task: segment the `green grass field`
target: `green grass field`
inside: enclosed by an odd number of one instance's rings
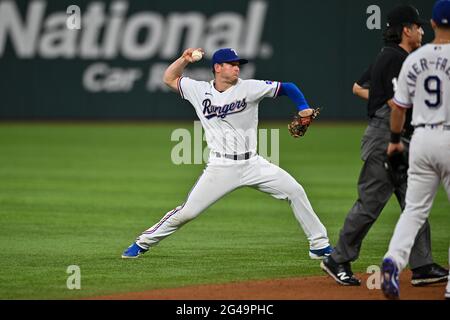
[[[192,130],[193,122],[175,123],[149,123],[17,124],[0,123],[0,241],[2,254],[0,260],[0,299],[70,299],[123,292],[211,283],[221,283],[254,279],[281,278],[323,274],[317,262],[309,259],[307,242],[287,203],[251,189],[240,189],[227,196],[138,260],[121,260],[120,255],[139,233],[154,224],[169,210],[182,203],[202,170],[204,165],[174,165],[171,161],[171,150],[176,143],[170,140],[171,131],[182,126]],[[263,123],[260,128],[280,128],[280,165],[294,176],[304,187],[314,208],[327,228],[331,241],[335,243],[346,214],[356,199],[356,183],[361,165],[359,145],[365,126],[361,124],[315,124],[304,139],[295,140],[288,135],[285,123]],[[353,266],[354,272],[365,272],[368,266],[380,263],[399,214],[399,207],[393,197],[364,242],[360,258]],[[432,226],[433,254],[438,263],[447,265],[449,218],[450,206],[441,187],[436,198],[430,220]],[[77,264],[81,270],[81,290],[67,290],[67,268]]]

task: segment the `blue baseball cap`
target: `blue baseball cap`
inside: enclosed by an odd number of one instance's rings
[[[432,16],[433,21],[438,25],[450,26],[450,0],[438,0],[433,7]]]
[[[212,61],[212,65],[225,63],[228,62],[239,62],[240,65],[248,63],[248,60],[240,58],[235,50],[231,48],[223,48],[218,50],[213,54]]]

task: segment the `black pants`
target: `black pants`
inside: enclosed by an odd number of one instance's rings
[[[339,263],[352,262],[358,258],[363,240],[373,224],[379,216],[392,195],[395,194],[403,212],[405,204],[406,182],[398,187],[394,187],[388,174],[383,165],[386,158],[386,152],[389,139],[389,129],[383,130],[369,126],[363,138],[362,149],[362,157],[365,161],[360,174],[358,184],[358,198],[346,218],[335,249],[331,255],[334,260]],[[409,264],[412,269],[432,263],[430,228],[428,219],[419,231],[410,255]]]

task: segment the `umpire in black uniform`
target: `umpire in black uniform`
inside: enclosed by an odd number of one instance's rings
[[[322,261],[321,268],[342,285],[360,285],[360,280],[353,276],[350,263],[358,258],[362,242],[372,225],[376,220],[394,192],[403,211],[405,204],[407,163],[400,160],[408,154],[398,155],[396,159],[387,159],[387,147],[390,140],[390,113],[395,83],[404,61],[410,52],[420,47],[423,33],[422,24],[427,23],[420,19],[417,9],[411,6],[399,6],[388,14],[388,26],[384,33],[385,46],[378,55],[374,63],[363,75],[354,87],[354,93],[362,97],[368,98],[368,108],[369,124],[362,139],[362,146],[361,157],[364,162],[358,182],[358,191],[359,197],[347,216],[338,241],[334,250],[329,257]],[[410,256],[409,264],[413,272],[412,285],[423,285],[447,280],[448,271],[433,262],[431,251],[430,227],[427,221],[419,232]],[[402,141],[407,148],[413,130],[408,119],[406,121],[409,125],[403,134]],[[366,87],[370,82],[370,90]]]

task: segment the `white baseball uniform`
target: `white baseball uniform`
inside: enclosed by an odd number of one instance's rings
[[[438,186],[442,182],[450,201],[450,44],[441,45],[433,44],[427,44],[408,56],[403,65],[399,76],[397,88],[394,99],[396,104],[405,108],[413,108],[412,123],[416,128],[413,135],[410,146],[408,185],[406,196],[406,206],[397,224],[387,252],[385,257],[393,258],[400,270],[406,267],[417,232],[429,215]]]
[[[178,83],[179,92],[183,99],[187,100],[193,105],[205,131],[208,146],[211,151],[207,165],[202,174],[194,186],[183,204],[168,212],[160,221],[144,232],[138,237],[136,243],[144,249],[157,245],[160,241],[174,232],[183,225],[197,216],[215,202],[230,192],[240,187],[249,186],[270,194],[277,199],[288,200],[296,217],[308,239],[312,250],[322,249],[330,245],[326,230],[313,210],[302,186],[287,172],[258,155],[257,147],[258,104],[265,97],[276,97],[280,86],[279,82],[251,80],[238,80],[237,84],[222,92],[216,90],[213,82],[196,81],[186,77],[181,77]]]

